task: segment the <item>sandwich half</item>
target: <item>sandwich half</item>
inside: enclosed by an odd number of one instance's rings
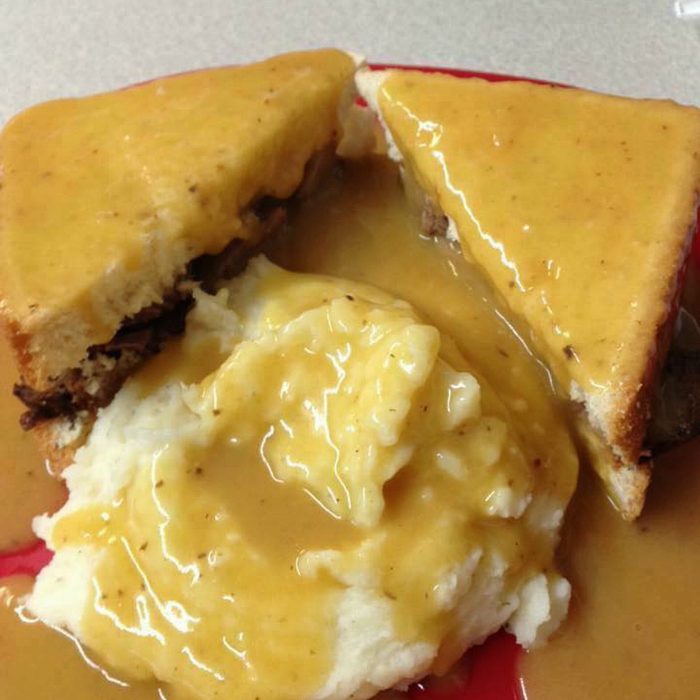
[[[592,463],[622,515],[630,520],[640,513],[649,477],[649,455],[645,441],[650,418],[653,388],[669,342],[687,254],[694,229],[700,182],[700,110],[664,101],[626,99],[578,90],[511,81],[494,83],[412,71],[360,71],[357,80],[359,89],[384,126],[391,157],[402,163],[406,178],[424,198],[426,228],[453,236],[485,274],[528,335],[528,342],[546,362],[562,393],[578,407],[577,424]]]
[[[36,429],[45,451],[59,463],[69,457],[97,408],[107,404],[133,369],[160,348],[166,338],[182,330],[191,299],[191,281],[224,276],[266,235],[283,221],[285,201],[303,192],[340,137],[339,109],[351,99],[355,58],[337,49],[288,54],[248,66],[204,70],[156,80],[108,94],[43,103],[20,114],[7,124],[0,139],[0,314],[17,355],[21,377],[15,393],[27,406],[22,425]]]

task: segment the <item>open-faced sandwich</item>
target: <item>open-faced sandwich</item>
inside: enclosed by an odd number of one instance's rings
[[[654,399],[672,338],[695,221],[700,179],[700,111],[668,102],[625,99],[523,82],[497,82],[407,71],[371,71],[345,51],[321,50],[280,56],[251,66],[211,69],[156,80],[112,93],[39,105],[10,120],[0,139],[0,314],[17,362],[16,396],[26,405],[21,426],[35,435],[46,459],[68,486],[67,502],[56,513],[35,518],[34,529],[54,554],[20,604],[22,614],[75,638],[91,662],[118,683],[177,700],[228,698],[361,700],[448,671],[467,649],[504,627],[528,650],[542,646],[565,619],[572,591],[555,558],[565,512],[576,486],[580,458],[597,472],[620,515],[629,521],[641,513],[650,472]]]

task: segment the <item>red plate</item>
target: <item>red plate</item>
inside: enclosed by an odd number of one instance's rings
[[[523,700],[516,666],[520,649],[512,636],[500,631],[487,640],[484,644],[469,651],[451,673],[441,679],[428,679],[411,687],[407,694],[407,700]],[[51,560],[51,554],[40,541],[36,544],[19,552],[0,554],[0,578],[21,574],[34,576]],[[461,78],[475,77],[493,82],[508,81],[526,81],[541,84],[562,85],[534,79],[450,68],[423,66],[410,66],[390,64],[370,64],[371,69],[408,69],[449,74]],[[700,215],[699,211],[697,232],[693,247],[693,261],[700,266]]]

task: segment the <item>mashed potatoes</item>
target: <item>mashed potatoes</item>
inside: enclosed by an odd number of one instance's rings
[[[258,257],[242,276],[212,297],[198,291],[185,338],[122,389],[110,407],[102,411],[88,441],[66,473],[71,498],[58,515],[37,519],[36,530],[57,554],[39,577],[27,607],[44,620],[66,627],[126,678],[156,678],[171,687],[176,698],[361,699],[447,667],[467,648],[507,623],[526,647],[542,642],[566,614],[569,584],[552,571],[552,557],[566,497],[537,471],[556,469],[514,428],[513,415],[444,335],[418,317],[409,305],[371,287],[335,279],[288,273]]]

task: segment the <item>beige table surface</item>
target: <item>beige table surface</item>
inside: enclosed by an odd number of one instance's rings
[[[360,51],[371,60],[455,66],[544,78],[630,95],[671,97],[686,103],[700,104],[700,32],[696,25],[675,18],[672,0],[256,0],[0,0],[0,122],[32,103],[56,97],[105,90],[147,78],[198,67],[249,61],[287,50],[332,45]]]

